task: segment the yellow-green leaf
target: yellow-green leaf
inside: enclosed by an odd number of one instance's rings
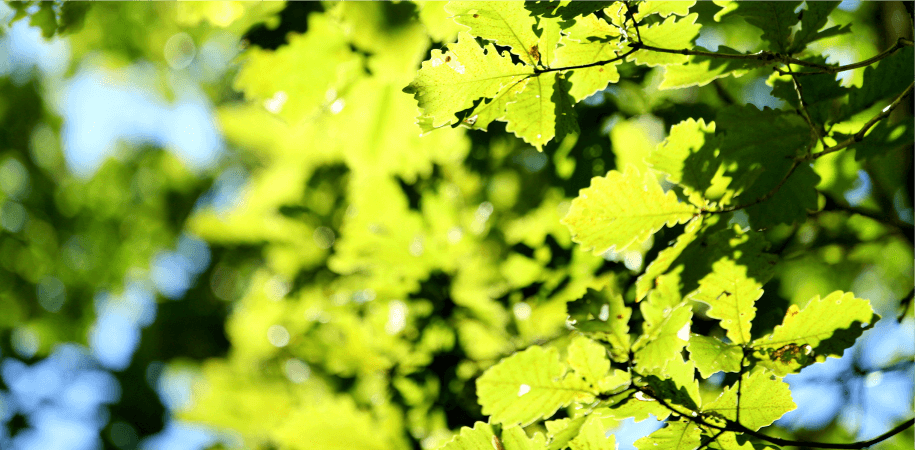
[[[562,221],[570,229],[574,241],[599,254],[613,248],[622,249],[636,241],[642,242],[663,226],[671,226],[688,221],[698,213],[698,208],[686,203],[680,203],[672,191],[664,192],[652,173],[640,174],[637,169],[627,167],[625,172],[612,171],[605,177],[594,177],[590,187],[582,190],[577,198],[573,200],[569,213]]]

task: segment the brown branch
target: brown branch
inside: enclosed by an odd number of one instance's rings
[[[803,158],[804,161],[810,161],[831,153],[842,150],[864,139],[866,132],[877,123],[890,115],[894,109],[898,107],[906,96],[912,93],[915,82],[913,82],[898,96],[886,107],[881,110],[881,112],[871,119],[856,133],[850,138],[832,147],[827,148],[819,152],[810,154]]]

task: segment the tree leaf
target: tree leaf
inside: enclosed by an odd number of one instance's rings
[[[742,16],[747,22],[763,31],[762,38],[772,44],[774,50],[785,54],[790,42],[791,29],[798,21],[798,17],[794,12],[801,3],[797,1],[780,1],[778,2],[733,2],[735,7],[729,12]]]
[[[644,302],[640,305],[645,319],[643,333],[632,346],[635,350],[634,360],[640,371],[648,373],[659,373],[664,374],[664,370],[671,359],[671,355],[678,354],[685,346],[689,337],[690,320],[692,316],[692,311],[688,303],[683,303],[670,311],[654,311],[649,303]],[[652,372],[658,370],[661,372]]]
[[[676,50],[692,48],[693,41],[699,34],[700,25],[696,23],[699,14],[694,13],[677,20],[676,16],[670,16],[663,22],[647,27],[640,27],[641,42],[646,45],[663,48]],[[689,57],[685,55],[644,50],[639,50],[629,57],[637,63],[652,66],[679,64],[685,64]],[[630,34],[635,32],[630,30]]]
[[[586,1],[588,2],[565,0],[558,1],[529,1],[523,2],[526,8],[534,15],[553,18],[558,17],[565,21],[570,21],[574,18],[576,23],[579,16],[588,16],[595,12],[610,6],[616,2],[610,1]]]
[[[624,172],[612,171],[605,177],[594,177],[590,187],[582,190],[577,198],[573,200],[569,213],[562,221],[570,229],[574,241],[599,254],[611,248],[622,249],[635,242],[642,242],[662,227],[686,222],[696,215],[698,209],[691,205],[679,202],[673,192],[664,193],[654,176],[650,173],[640,174],[637,169],[627,167]]]
[[[591,64],[601,61],[609,61],[615,59],[624,50],[620,41],[618,29],[605,21],[595,16],[586,16],[576,19],[575,25],[566,30],[568,34],[560,40],[562,46],[556,50],[555,67],[570,67]],[[569,81],[571,85],[569,93],[576,103],[607,87],[608,83],[615,83],[620,79],[616,66],[622,63],[622,59],[605,65],[574,69],[569,77]]]
[[[687,223],[682,234],[675,240],[673,244],[661,250],[658,254],[636,281],[636,301],[642,300],[649,292],[653,288],[657,285],[661,276],[665,274],[692,242],[696,240],[700,232],[705,230],[703,225],[708,225],[710,221],[717,224],[718,219],[715,215],[710,218],[699,216],[698,218]]]
[[[607,436],[606,434],[609,427],[605,424],[603,419],[595,414],[590,414],[581,429],[579,434],[569,442],[569,446],[570,450],[616,450],[617,447],[614,436]]]
[[[631,342],[628,323],[632,314],[632,309],[626,306],[621,295],[609,292],[605,289],[601,291],[589,290],[581,299],[571,302],[567,306],[570,318],[575,320],[575,328],[591,337],[608,343],[611,347],[609,353],[612,360],[620,363],[628,361]]]
[[[522,82],[524,86],[523,90],[517,94],[514,101],[507,104],[505,117],[507,130],[534,146],[539,150],[554,137],[563,138],[569,134],[579,134],[578,122],[568,94],[568,87],[561,73],[557,72],[529,78]]]
[[[802,11],[801,24],[801,28],[794,35],[792,44],[788,51],[789,54],[800,52],[810,43],[823,38],[845,33],[850,30],[850,23],[843,26],[837,25],[821,32],[818,31],[827,24],[829,14],[841,3],[833,1],[806,2],[806,9]]]
[[[528,425],[539,419],[551,416],[561,407],[568,405],[577,398],[592,396],[596,394],[586,383],[574,377],[566,377],[567,367],[558,360],[558,353],[554,348],[547,349],[537,346],[533,346],[525,350],[511,355],[486,371],[477,381],[477,393],[482,410],[494,423]]]
[[[450,45],[446,53],[436,50],[432,50],[430,59],[422,63],[422,68],[418,71],[415,79],[403,91],[413,95],[422,111],[421,117],[431,117],[430,127],[436,127],[455,123],[460,119],[455,116],[456,112],[472,107],[475,100],[482,98],[493,98],[505,89],[533,74],[533,68],[512,64],[510,55],[498,53],[493,45],[489,45],[481,48],[469,33],[460,33],[458,43]]]
[[[703,378],[708,378],[715,373],[719,371],[734,373],[740,371],[740,364],[743,356],[743,352],[739,346],[732,344],[727,344],[720,339],[706,336],[693,334],[690,338],[687,348],[690,355],[690,360],[695,362],[697,368]]]
[[[827,356],[839,357],[866,329],[871,328],[879,317],[873,310],[869,301],[855,297],[852,293],[836,291],[823,298],[815,296],[802,310],[795,305],[790,306],[781,325],[776,326],[772,333],[754,341],[752,345],[757,352],[766,356],[761,363],[780,374],[792,372],[812,363],[814,358],[804,358],[812,352],[818,361],[824,361]]]
[[[702,207],[705,199],[717,199],[728,183],[721,179],[713,186],[716,174],[724,172],[716,158],[718,141],[715,135],[715,122],[706,124],[703,119],[696,120],[688,119],[671,127],[669,136],[650,153],[648,161],[652,168],[665,173],[670,182],[681,185],[692,203]]]
[[[477,421],[472,428],[466,427],[461,427],[460,432],[440,449],[442,450],[494,450],[493,442],[497,438],[491,424]]]
[[[719,78],[729,76],[740,77],[759,67],[766,66],[769,62],[756,59],[733,59],[715,58],[704,56],[690,56],[686,64],[677,64],[664,66],[664,78],[658,89],[663,90],[694,86],[703,86]],[[737,50],[721,45],[715,52],[726,54],[741,55]],[[709,51],[701,46],[693,46],[693,50],[704,51]]]
[[[721,450],[754,450],[755,447],[748,441],[741,444],[737,441],[737,434],[734,432],[724,432],[719,435],[709,444],[709,448],[713,448]]]
[[[657,14],[664,18],[673,15],[686,16],[690,8],[697,2],[693,1],[645,1],[638,4],[638,12],[634,14],[634,18],[638,21],[652,14]]]
[[[843,117],[849,117],[863,110],[878,101],[901,93],[915,77],[915,49],[909,45],[898,50],[888,57],[880,61],[876,66],[868,66],[864,71],[863,85],[859,88],[853,88],[849,94],[849,101],[844,111]]]
[[[756,314],[755,302],[762,296],[762,283],[747,276],[747,268],[737,264],[731,259],[723,258],[712,265],[712,272],[700,280],[698,288],[689,298],[708,304],[711,308],[706,312],[709,317],[719,319],[721,327],[726,330],[726,336],[733,342],[746,345],[751,339],[750,326]]]
[[[638,439],[634,444],[635,448],[641,450],[656,449],[687,450],[695,450],[701,443],[701,429],[694,422],[684,419],[676,421],[668,421],[664,427],[656,431],[645,437]]]
[[[535,32],[536,20],[524,7],[524,2],[453,1],[447,4],[446,10],[453,15],[454,21],[469,28],[471,34],[510,48],[512,53],[519,56],[522,61],[529,65],[534,66],[540,63],[538,44],[539,38]]]
[[[710,413],[737,422],[737,411],[739,406],[739,422],[744,426],[755,431],[774,422],[788,412],[794,410],[796,406],[791,397],[789,385],[765,370],[759,369],[743,375],[740,384],[740,394],[738,398],[738,383],[728,386],[717,399],[703,407],[703,412]]]

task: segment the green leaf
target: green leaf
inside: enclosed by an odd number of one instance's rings
[[[525,8],[535,15],[553,18],[558,17],[565,21],[576,19],[580,16],[588,16],[595,12],[610,6],[616,2],[610,1],[584,1],[561,0],[559,1],[528,1],[524,2]]]
[[[752,278],[747,276],[747,268],[729,259],[724,258],[712,264],[712,272],[700,280],[698,289],[689,297],[693,300],[700,301],[709,305],[707,315],[712,318],[719,319],[721,327],[726,331],[726,336],[733,342],[740,344],[746,344],[751,340],[750,326],[756,314],[755,302],[762,296],[762,283]]]
[[[724,343],[721,339],[693,334],[690,338],[687,348],[690,355],[690,360],[695,362],[697,368],[703,378],[708,378],[715,373],[719,371],[734,373],[740,371],[740,365],[743,355],[742,349],[737,345]]]
[[[645,321],[642,334],[633,345],[635,350],[634,360],[640,371],[648,373],[657,373],[664,374],[664,370],[671,359],[671,355],[678,354],[685,346],[689,337],[690,320],[692,316],[691,306],[686,301],[670,311],[655,310],[650,303],[644,302],[640,304]]]
[[[624,172],[612,171],[605,177],[594,177],[590,187],[581,190],[579,196],[573,200],[569,213],[562,221],[570,229],[574,241],[598,254],[612,248],[621,249],[635,242],[642,242],[662,227],[686,222],[698,213],[698,209],[691,205],[679,202],[672,191],[664,193],[655,176],[650,173],[640,174],[637,169],[627,167]]]
[[[766,355],[761,363],[780,374],[792,372],[812,363],[814,358],[803,358],[813,352],[817,361],[824,361],[827,356],[839,357],[867,329],[871,328],[879,317],[873,310],[869,301],[855,297],[852,293],[836,291],[824,298],[814,297],[802,310],[795,305],[790,306],[781,325],[776,326],[772,333],[754,341],[752,345],[759,354]]]
[[[544,449],[546,445],[545,436],[541,433],[536,433],[532,438],[528,437],[524,430],[519,427],[512,426],[503,428],[501,435],[501,443],[504,450],[540,450]],[[495,450],[499,450],[494,441],[492,447]]]
[[[675,50],[693,48],[693,41],[699,34],[700,25],[696,23],[699,14],[694,13],[678,20],[673,16],[668,17],[664,22],[647,27],[640,27],[641,42],[646,45]],[[685,55],[644,50],[639,50],[629,57],[637,63],[652,66],[665,66],[673,64],[685,64],[689,57]]]
[[[568,303],[569,317],[576,321],[574,327],[593,338],[609,343],[611,347],[609,353],[612,360],[620,363],[627,361],[631,342],[628,323],[632,314],[632,309],[626,306],[621,295],[608,292],[606,289],[602,291],[589,290],[581,299]]]
[[[666,449],[677,450],[694,450],[701,445],[701,429],[694,422],[684,419],[666,423],[665,427],[658,430],[645,437],[638,439],[634,444],[635,448],[642,450]]]
[[[717,399],[703,407],[703,411],[735,422],[738,418],[737,411],[739,406],[739,422],[744,426],[755,431],[774,422],[786,413],[795,409],[796,405],[791,398],[789,385],[781,379],[764,370],[760,369],[744,375],[739,383],[740,393],[738,397],[738,383],[728,386]]]
[[[566,30],[568,34],[559,41],[563,45],[556,50],[555,67],[570,67],[590,64],[601,61],[609,61],[618,57],[624,50],[620,41],[618,29],[605,21],[595,16],[587,16],[577,19],[575,25]],[[616,66],[623,62],[618,60],[607,64],[572,70],[569,79],[571,86],[569,93],[576,102],[583,100],[596,92],[606,88],[609,83],[615,83],[620,79]]]
[[[681,16],[686,16],[690,8],[697,2],[693,1],[643,1],[638,4],[638,12],[634,14],[634,18],[639,21],[652,14],[657,14],[665,18],[673,14]]]
[[[572,418],[564,418],[545,422],[546,427],[549,440],[549,444],[546,450],[560,450],[568,447],[568,443],[580,433],[582,427],[589,418],[597,416],[595,411],[591,415]]]
[[[650,266],[637,283],[637,291],[641,292],[638,285],[641,281],[641,289],[650,289],[652,285],[662,281],[661,274],[677,273],[677,286],[666,289],[675,289],[689,297],[699,286],[700,281],[712,271],[712,265],[723,258],[732,259],[735,263],[747,268],[749,276],[764,284],[772,275],[776,257],[763,251],[769,242],[757,233],[747,233],[735,225],[728,228],[726,221],[718,221],[713,217],[705,217],[706,224],[695,240],[690,239],[684,249],[679,250],[679,244],[664,250],[658,256],[659,263],[656,267]]]
[[[536,21],[524,7],[522,2],[456,1],[447,3],[446,10],[453,15],[454,21],[469,28],[471,34],[510,48],[512,53],[519,56],[524,63],[533,66],[540,63],[538,46],[539,38],[535,31]]]
[[[580,434],[568,443],[570,450],[616,450],[617,447],[614,436],[607,436],[606,433],[609,428],[600,417],[595,414],[590,414],[581,428]]]
[[[664,78],[658,89],[664,90],[669,89],[682,88],[692,86],[703,86],[719,78],[729,76],[740,77],[757,68],[766,66],[769,62],[756,59],[728,59],[703,56],[690,56],[685,64],[668,65],[664,67]],[[725,54],[742,55],[743,53],[723,45],[718,47],[716,52]],[[700,46],[693,46],[693,50],[708,51]]]
[[[636,301],[640,301],[648,295],[649,291],[657,286],[660,281],[659,277],[665,274],[692,242],[696,240],[700,232],[705,230],[704,225],[708,226],[710,222],[717,223],[719,217],[715,216],[708,218],[700,216],[695,220],[691,221],[685,226],[684,231],[681,235],[677,237],[673,244],[661,250],[652,262],[648,265],[643,274],[638,277],[636,284]],[[679,278],[677,282],[679,286]]]
[[[865,137],[863,143],[855,146],[855,158],[858,162],[863,159],[886,155],[903,147],[910,148],[915,140],[915,127],[910,121],[903,121],[891,124],[888,120],[883,120],[873,127]]]
[[[847,95],[850,89],[841,86],[835,74],[819,74],[806,76],[800,79],[807,110],[814,122],[823,124],[829,121],[834,121],[835,110],[834,100]],[[788,76],[777,76],[778,72],[774,72],[770,81],[773,86],[772,95],[785,101],[796,109],[800,106],[799,98],[793,82]],[[807,58],[808,61],[821,64],[826,64],[825,58],[820,57],[816,58]]]
[[[747,22],[763,31],[762,38],[772,44],[772,49],[785,54],[790,42],[791,29],[798,21],[798,16],[793,12],[800,5],[800,1],[780,1],[778,2],[733,2],[736,7],[730,12],[742,16]]]
[[[418,71],[415,79],[403,91],[413,95],[422,111],[421,117],[430,117],[429,127],[438,127],[458,122],[455,112],[473,107],[476,99],[495,97],[510,87],[533,74],[532,67],[513,64],[509,55],[498,53],[492,44],[481,48],[471,35],[465,33],[460,33],[458,43],[449,45],[448,51],[444,53],[438,50],[432,50],[430,59],[422,63],[422,68]]]
[[[844,117],[849,117],[860,112],[880,100],[900,94],[912,81],[915,75],[915,51],[910,45],[901,48],[891,55],[877,63],[876,68],[873,64],[864,70],[863,84],[861,88],[852,89],[849,95],[849,101],[844,113]]]
[[[570,134],[579,134],[577,119],[568,92],[568,86],[561,73],[557,72],[529,78],[522,82],[524,86],[522,91],[516,95],[515,100],[507,104],[505,118],[507,123],[506,130],[513,133],[539,150],[554,137],[561,139]]]
[[[704,199],[719,199],[727,183],[721,179],[716,180],[715,175],[724,171],[715,157],[718,145],[715,135],[715,122],[706,125],[703,119],[696,120],[688,119],[671,127],[669,136],[650,153],[648,161],[654,169],[664,172],[670,182],[681,185],[692,203],[698,206],[704,206]]]
[[[797,114],[765,108],[761,111],[750,105],[726,108],[717,114],[716,123],[719,134],[723,134],[720,145],[719,158],[725,168],[724,176],[731,178],[729,189],[736,194],[733,204],[749,204],[762,198],[778,187],[774,195],[766,201],[761,202],[746,209],[752,225],[757,228],[806,219],[807,209],[817,209],[815,187],[819,179],[808,164],[800,164],[786,182],[782,183],[792,166],[794,157],[815,141],[809,126]],[[759,123],[765,123],[767,127],[760,127]]]
[[[818,31],[827,23],[829,14],[841,3],[837,1],[812,1],[806,3],[806,9],[802,11],[801,24],[801,28],[794,35],[792,44],[788,51],[789,54],[800,52],[811,42],[821,39],[845,33],[850,31],[850,24],[843,26],[838,25],[822,31]]]
[[[724,432],[719,435],[709,444],[709,448],[713,448],[721,450],[754,450],[755,447],[748,441],[740,444],[737,439],[737,434],[734,432]]]
[[[441,448],[441,450],[493,450],[495,447],[494,442],[498,442],[498,438],[495,434],[491,424],[477,421],[473,428],[461,427],[459,434]]]
[[[553,348],[545,349],[536,345],[523,351],[511,355],[486,371],[477,381],[477,393],[483,414],[490,416],[494,423],[528,425],[539,419],[550,417],[561,407],[568,405],[577,398],[585,398],[597,394],[582,381],[573,377],[566,377],[567,367],[558,360],[558,352]]]
[[[578,336],[573,339],[568,348],[568,364],[573,370],[575,375],[579,377],[596,392],[606,392],[628,383],[629,378],[627,373],[620,371],[610,375],[610,361],[607,356],[607,351],[604,346],[592,340],[582,336]]]

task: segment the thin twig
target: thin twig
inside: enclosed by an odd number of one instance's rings
[[[534,71],[534,75],[538,75],[543,73],[579,69],[600,66],[621,60],[638,50],[636,47],[610,60],[599,61],[592,63],[574,66],[569,66],[554,68],[543,69],[535,68]]]
[[[817,71],[795,72],[795,74],[799,76],[821,74],[834,74],[840,72],[868,66],[885,58],[899,49],[906,46],[913,46],[913,40],[900,37],[893,46],[873,57],[866,60],[855,63],[842,66],[827,66]],[[789,73],[776,69],[783,75]]]
[[[813,121],[806,107],[807,103],[804,98],[802,87],[795,74],[788,64],[788,73],[790,74],[799,102],[798,114],[803,118],[810,128],[816,140],[820,141],[824,149],[828,147]]]
[[[900,305],[902,308],[902,310],[897,318],[897,322],[902,322],[904,318],[909,306],[912,302],[915,295],[915,288],[907,295],[901,300]]]
[[[763,202],[769,199],[776,194],[801,163],[804,159],[795,159],[788,171],[779,183],[774,188],[764,195],[748,203],[712,210],[703,210],[702,213],[713,214],[719,214],[731,212],[747,208]]]
[[[670,49],[658,47],[640,43],[630,43],[628,46],[658,52],[665,53],[680,54],[690,56],[702,56],[721,59],[751,60],[781,62],[787,64],[793,64],[806,67],[811,67],[819,69],[828,69],[830,66],[810,62],[767,51],[762,51],[751,54],[743,54],[723,53],[682,49]]]
[[[810,161],[831,153],[842,150],[864,139],[866,133],[876,124],[890,115],[894,109],[899,106],[904,98],[912,92],[915,85],[914,81],[898,96],[886,107],[881,110],[881,112],[871,119],[856,133],[850,138],[832,147],[827,148],[819,152],[810,154],[801,160]]]
[[[639,26],[638,28],[638,23],[635,19],[634,15],[632,12],[629,2],[625,2],[627,10],[627,16],[632,22],[636,31],[637,39],[640,44],[642,43],[642,39],[640,35]]]
[[[843,201],[823,191],[818,192],[824,196],[826,203],[821,211],[843,211],[851,214],[855,214],[870,218],[887,226],[894,228],[912,244],[915,236],[915,227],[903,221],[886,214],[876,211],[860,208],[856,208],[849,205]]]
[[[813,448],[836,449],[863,449],[885,440],[901,432],[915,424],[915,419],[910,419],[891,430],[871,440],[852,443],[827,443],[789,440],[770,436],[761,433],[742,426],[738,424],[733,424],[733,427],[728,427],[729,431],[741,432],[765,441],[781,446],[792,446]]]

